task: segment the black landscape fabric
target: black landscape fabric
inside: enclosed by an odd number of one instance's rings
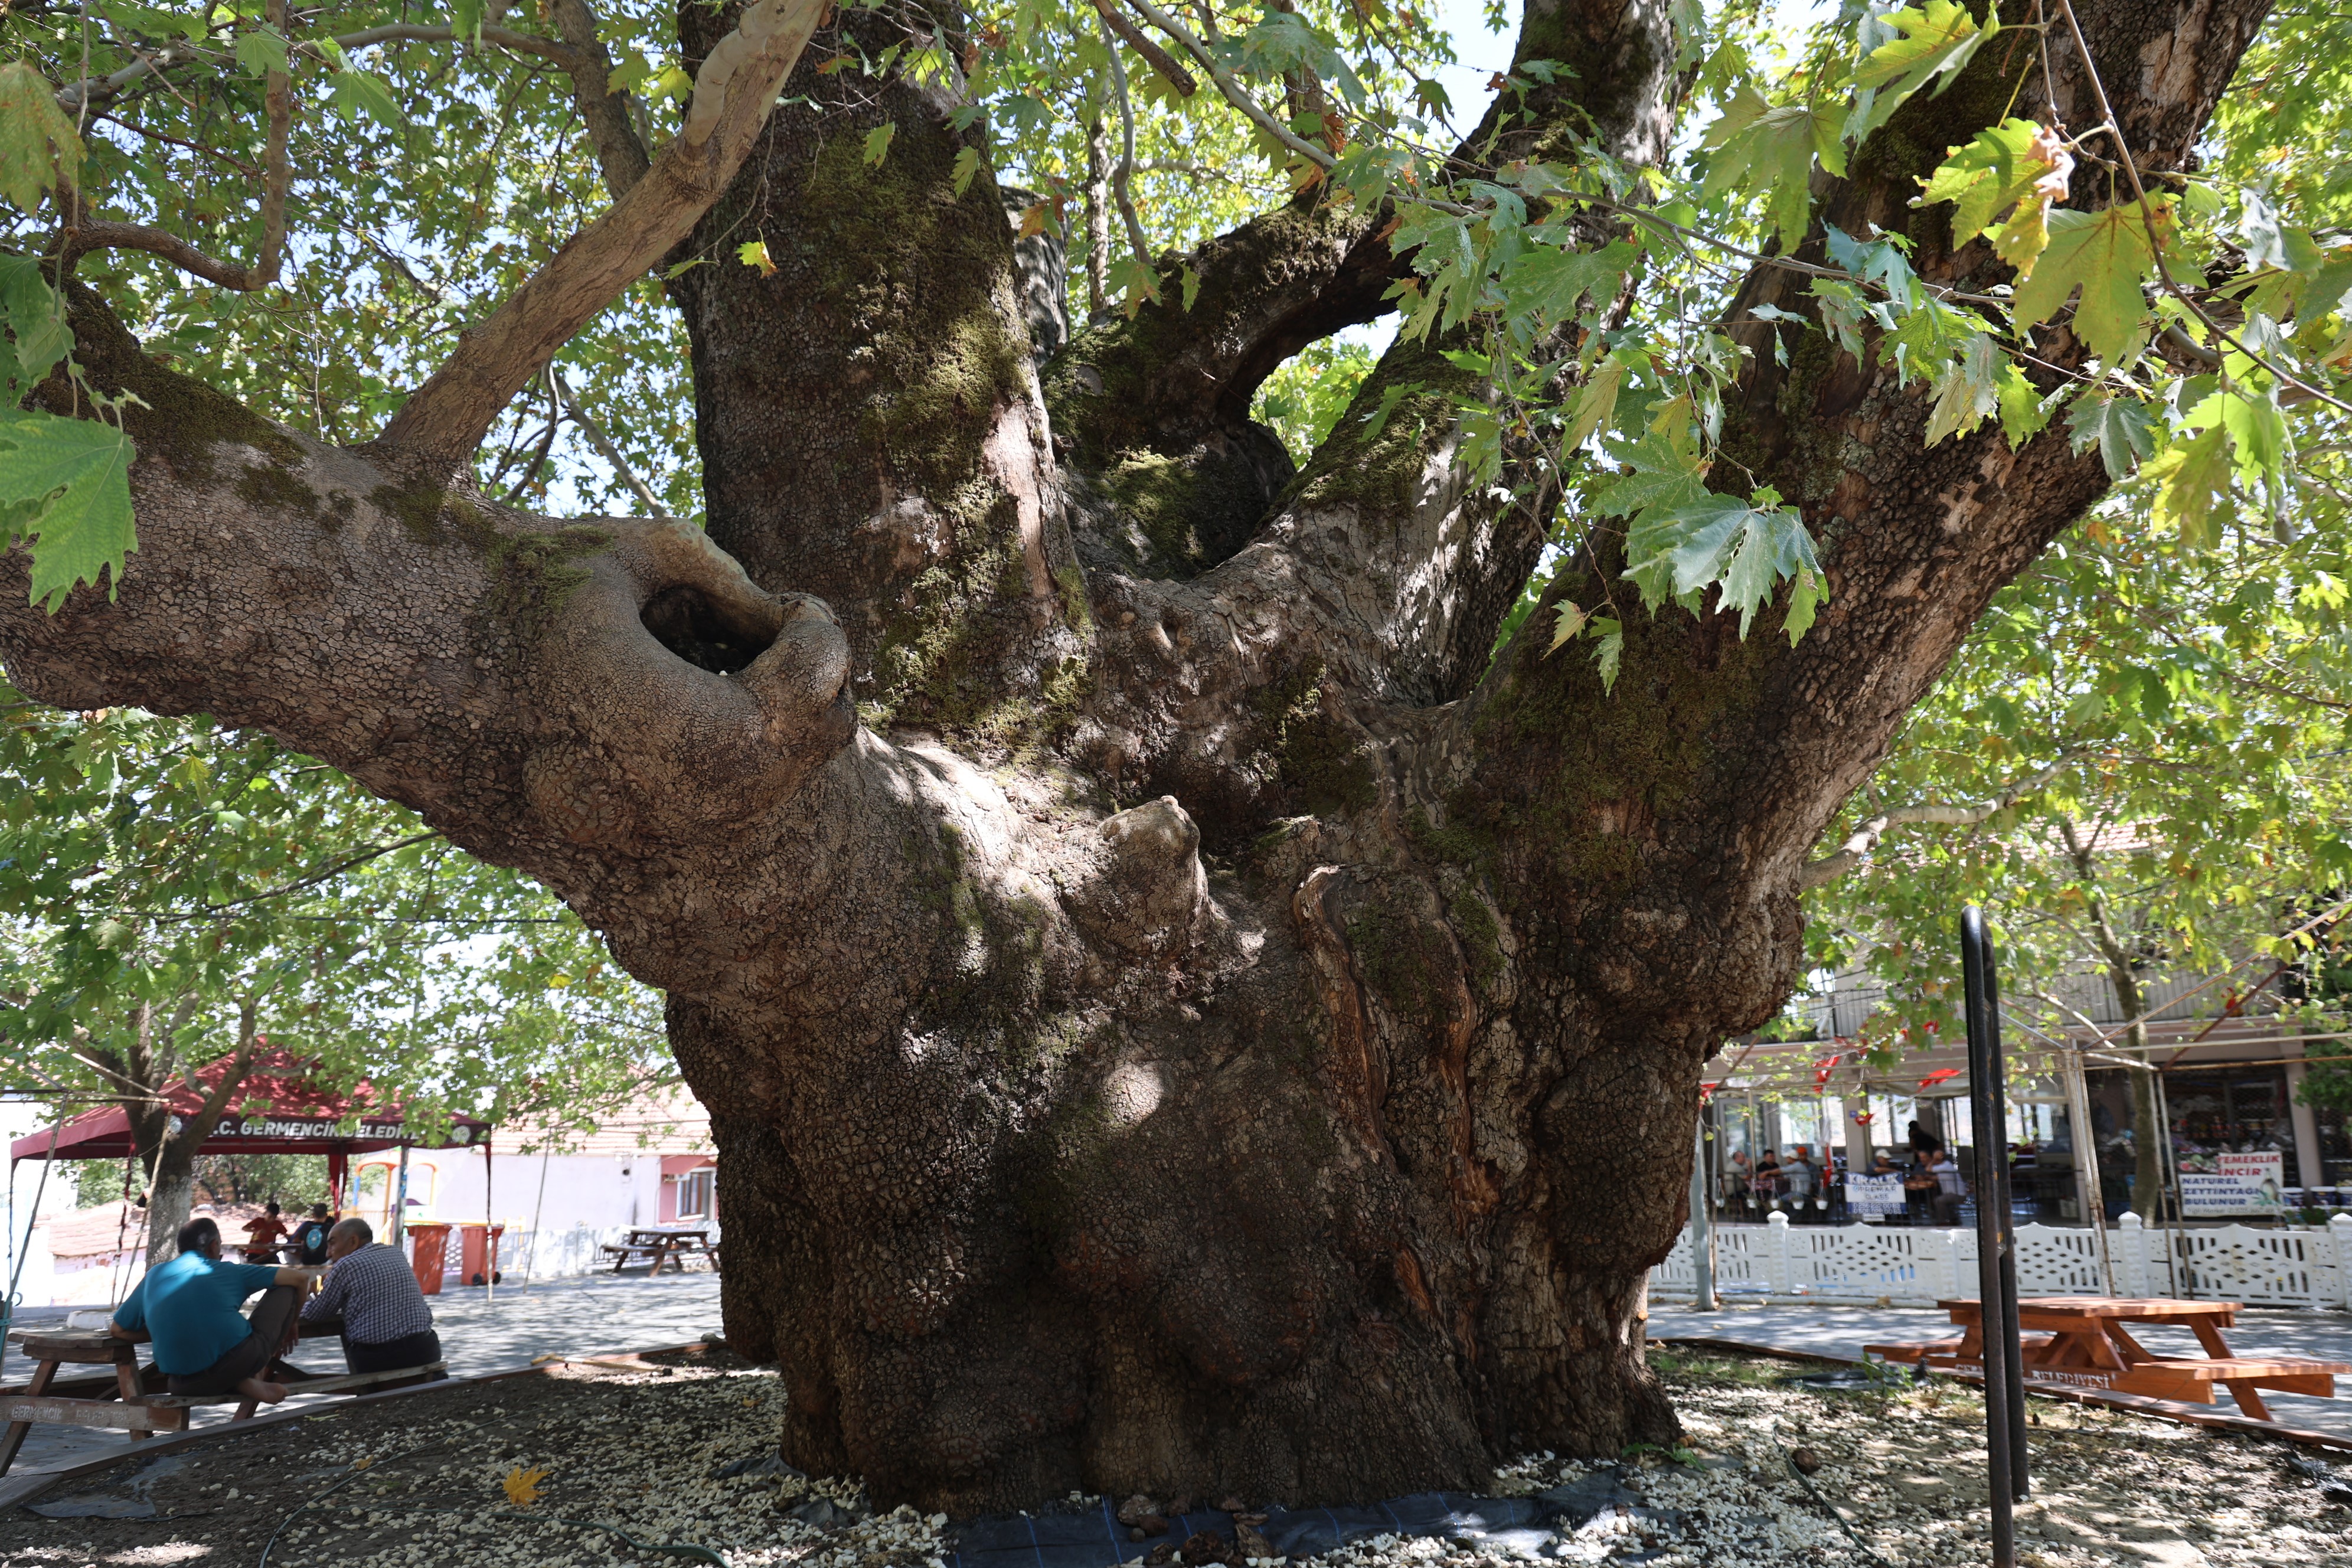
[[[1534,1498],[1493,1498],[1457,1493],[1419,1493],[1363,1507],[1269,1509],[1262,1531],[1276,1554],[1296,1559],[1317,1555],[1357,1541],[1382,1534],[1482,1540],[1496,1549],[1533,1552],[1554,1539],[1549,1521],[1564,1517],[1579,1524],[1603,1507],[1638,1502],[1604,1475],[1592,1475],[1585,1487],[1561,1488]],[[1110,1568],[1140,1558],[1163,1542],[1180,1546],[1194,1533],[1207,1532],[1229,1542],[1234,1537],[1233,1515],[1220,1511],[1199,1511],[1170,1516],[1167,1534],[1133,1542],[1105,1498],[1097,1508],[1080,1513],[986,1517],[958,1523],[949,1532],[953,1550],[948,1568]]]

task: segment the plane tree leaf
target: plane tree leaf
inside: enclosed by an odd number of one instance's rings
[[[0,508],[5,508],[10,542],[28,542],[32,557],[31,600],[54,613],[78,583],[97,584],[105,573],[118,587],[124,557],[137,546],[126,474],[136,454],[128,434],[97,420],[64,418],[38,412],[18,412],[0,420]]]

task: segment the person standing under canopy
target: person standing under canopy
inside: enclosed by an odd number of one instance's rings
[[[165,1373],[171,1394],[184,1395],[238,1394],[265,1405],[280,1402],[288,1389],[263,1375],[294,1340],[301,1296],[318,1282],[319,1269],[223,1261],[219,1226],[207,1216],[191,1221],[177,1235],[178,1254],[149,1271],[115,1313],[110,1330],[117,1337],[134,1340],[142,1332],[152,1338],[155,1365]],[[238,1309],[257,1290],[262,1294],[248,1320]],[[297,1368],[280,1370],[302,1377]]]

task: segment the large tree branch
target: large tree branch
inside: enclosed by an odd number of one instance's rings
[[[757,0],[704,59],[680,132],[606,214],[583,230],[462,342],[457,351],[408,400],[384,428],[380,442],[449,468],[467,461],[501,410],[581,328],[683,239],[725,191],[757,140],[783,84],[826,11],[831,0]]]
[[[76,287],[68,296],[78,358],[100,390],[138,395],[126,416],[142,455],[130,474],[142,539],[114,600],[84,589],[54,616],[27,606],[24,550],[0,555],[0,659],[26,693],[64,707],[142,706],[165,714],[197,710],[284,736],[423,814],[476,852],[530,868],[573,891],[603,847],[677,839],[760,815],[838,752],[850,735],[845,643],[821,604],[761,591],[695,527],[667,521],[551,523],[489,504],[365,453],[339,452],[262,421],[215,392],[147,360],[92,294]]]
[[[1222,535],[1195,521],[1205,502],[1166,515],[1208,492],[1228,508],[1243,483],[1167,485],[1165,470],[1232,474],[1247,447],[1247,396],[1281,359],[1380,299],[1397,263],[1366,217],[1297,205],[1247,225],[1195,255],[1206,280],[1192,318],[1168,306],[1094,330],[1051,367],[1057,434],[1072,433],[1076,466],[1103,474],[1104,510],[1090,525],[1098,560],[1129,550],[1135,576],[1201,573],[1184,585],[1096,576],[1109,658],[1083,746],[1106,773],[1244,816],[1297,790],[1308,764],[1282,758],[1312,727],[1274,722],[1268,711],[1318,704],[1331,724],[1349,703],[1435,705],[1463,695],[1486,666],[1495,634],[1542,549],[1549,494],[1472,493],[1461,462],[1458,399],[1486,394],[1431,342],[1394,342],[1328,439],[1269,514],[1228,510]],[[1664,0],[1569,0],[1529,7],[1516,57],[1567,62],[1559,85],[1514,100],[1507,130],[1498,104],[1465,149],[1497,160],[1537,154],[1549,139],[1600,126],[1611,153],[1637,165],[1664,155],[1675,50]],[[1147,550],[1156,533],[1203,548],[1192,563]],[[1342,750],[1371,744],[1353,734]]]
[[[583,62],[571,69],[574,102],[588,131],[606,187],[616,201],[644,177],[651,163],[630,115],[627,95],[609,86],[614,63],[597,33],[596,18],[584,0],[551,0],[549,15],[561,37]]]
[[[2031,776],[2009,786],[1989,802],[1971,806],[1936,803],[1893,808],[1863,821],[1834,853],[1806,865],[1799,879],[1800,889],[1809,890],[1830,882],[1864,864],[1890,829],[1901,826],[1978,826],[2047,785],[2074,762],[2072,754],[2065,754]]]

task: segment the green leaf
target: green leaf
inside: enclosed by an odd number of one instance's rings
[[[72,342],[61,300],[49,286],[36,258],[0,255],[0,313],[13,340],[0,351],[0,401],[14,409],[70,353]]]
[[[1923,10],[1907,7],[1880,17],[1881,25],[1899,30],[1902,36],[1877,47],[1859,63],[1853,79],[1855,87],[1874,90],[1876,97],[1852,132],[1857,143],[1887,121],[1900,105],[1933,79],[1939,94],[1966,65],[1979,47],[2000,30],[1997,8],[1990,9],[1981,27],[1965,9],[1948,0],[1928,0]]]
[[[31,602],[55,613],[78,582],[97,584],[102,573],[111,572],[110,593],[118,588],[124,557],[138,547],[126,475],[136,451],[128,435],[105,423],[25,412],[0,420],[0,508],[7,508],[11,542],[26,541],[32,553]]]
[[[2277,479],[2284,472],[2290,450],[2284,418],[2273,393],[2251,398],[2239,393],[2220,394],[2221,422],[2229,433],[2240,474],[2249,479]]]
[[[1588,503],[1598,515],[1632,518],[1655,506],[1672,507],[1695,502],[1705,494],[1702,468],[1696,457],[1664,434],[1651,433],[1631,446],[1611,446],[1608,455],[1633,471],[1612,479],[1593,492]]]
[[[777,271],[765,239],[756,239],[740,243],[737,247],[737,256],[741,264],[758,268],[763,277],[772,277]]]
[[[1181,273],[1181,308],[1188,314],[1192,310],[1204,282],[1203,279],[1188,261],[1183,266]]]
[[[1819,581],[1822,571],[1811,535],[1797,514],[1781,508],[1759,509],[1740,500],[1710,492],[1680,505],[1646,510],[1627,531],[1626,548],[1629,565],[1623,575],[1641,589],[1646,605],[1654,609],[1667,597],[1686,598],[1714,584],[1721,588],[1721,607],[1740,613],[1740,636],[1745,638],[1757,608],[1773,595],[1780,581],[1811,571]]]
[[[1365,426],[1363,440],[1368,443],[1377,438],[1384,429],[1397,407],[1405,397],[1423,389],[1422,383],[1391,384],[1382,388],[1380,400],[1373,411],[1364,416],[1362,423]]]
[[[863,156],[864,163],[869,165],[879,166],[887,156],[896,131],[896,124],[895,121],[886,122],[868,132],[865,140]]]
[[[290,73],[290,66],[285,40],[274,30],[264,28],[238,36],[234,46],[235,56],[246,74],[256,79],[262,79],[271,72]]]
[[[1807,104],[1770,105],[1752,86],[1743,86],[1707,132],[1704,143],[1713,153],[1702,195],[1709,198],[1736,189],[1766,194],[1768,221],[1779,231],[1784,249],[1793,251],[1802,238],[1810,218],[1810,173],[1816,153],[1832,174],[1843,174],[1843,153],[1835,121]]]
[[[951,167],[951,184],[954,194],[960,197],[964,194],[976,175],[980,166],[979,152],[976,146],[967,145],[959,150]]]
[[[2052,412],[2015,362],[2004,363],[1997,380],[1998,407],[2003,434],[2012,450],[2020,450],[2049,423]]]
[[[57,186],[60,174],[68,184],[79,178],[83,144],[71,121],[57,107],[53,84],[21,59],[0,68],[0,194],[27,214],[38,208],[42,191]]]
[[[2219,538],[2213,513],[2228,498],[2231,464],[2225,444],[2225,429],[2217,423],[2188,442],[2172,447],[2149,467],[2149,474],[2162,477],[2153,509],[2157,520],[2175,524],[2183,546],[2191,550],[2210,546]]]
[[[1791,594],[1790,605],[1783,621],[1783,630],[1793,648],[1816,622],[1818,605],[1827,597],[1825,581],[1814,569],[1808,567],[1798,572]]]
[[[349,123],[357,126],[362,119],[373,120],[388,130],[399,130],[404,123],[404,116],[383,79],[373,73],[353,68],[334,71],[328,79],[335,110]]]
[[[2120,482],[2129,476],[2152,452],[2157,426],[2157,411],[2137,398],[2100,392],[2078,399],[2068,410],[2070,450],[2078,455],[2096,445],[2111,481]]]
[[[1621,669],[1623,648],[1622,624],[1615,618],[1595,616],[1591,623],[1591,629],[1598,636],[1593,658],[1605,694],[1611,692]]]
[[[453,28],[460,40],[478,44],[486,16],[485,0],[450,0],[449,9]]]
[[[2110,367],[2123,363],[2150,314],[2140,287],[2155,268],[2155,253],[2137,204],[2124,204],[2090,213],[2058,208],[2048,215],[2049,245],[2030,276],[2019,279],[2013,312],[2021,326],[2049,321],[2080,285],[2082,295],[2074,318],[2074,331]],[[2158,213],[2169,211],[2158,197]]]
[[[1533,317],[1545,325],[1575,320],[1584,299],[1602,306],[1615,297],[1627,272],[1640,254],[1637,245],[1620,239],[1596,250],[1580,250],[1565,246],[1541,244],[1529,247],[1506,265],[1499,277],[1507,313],[1514,317]]]

